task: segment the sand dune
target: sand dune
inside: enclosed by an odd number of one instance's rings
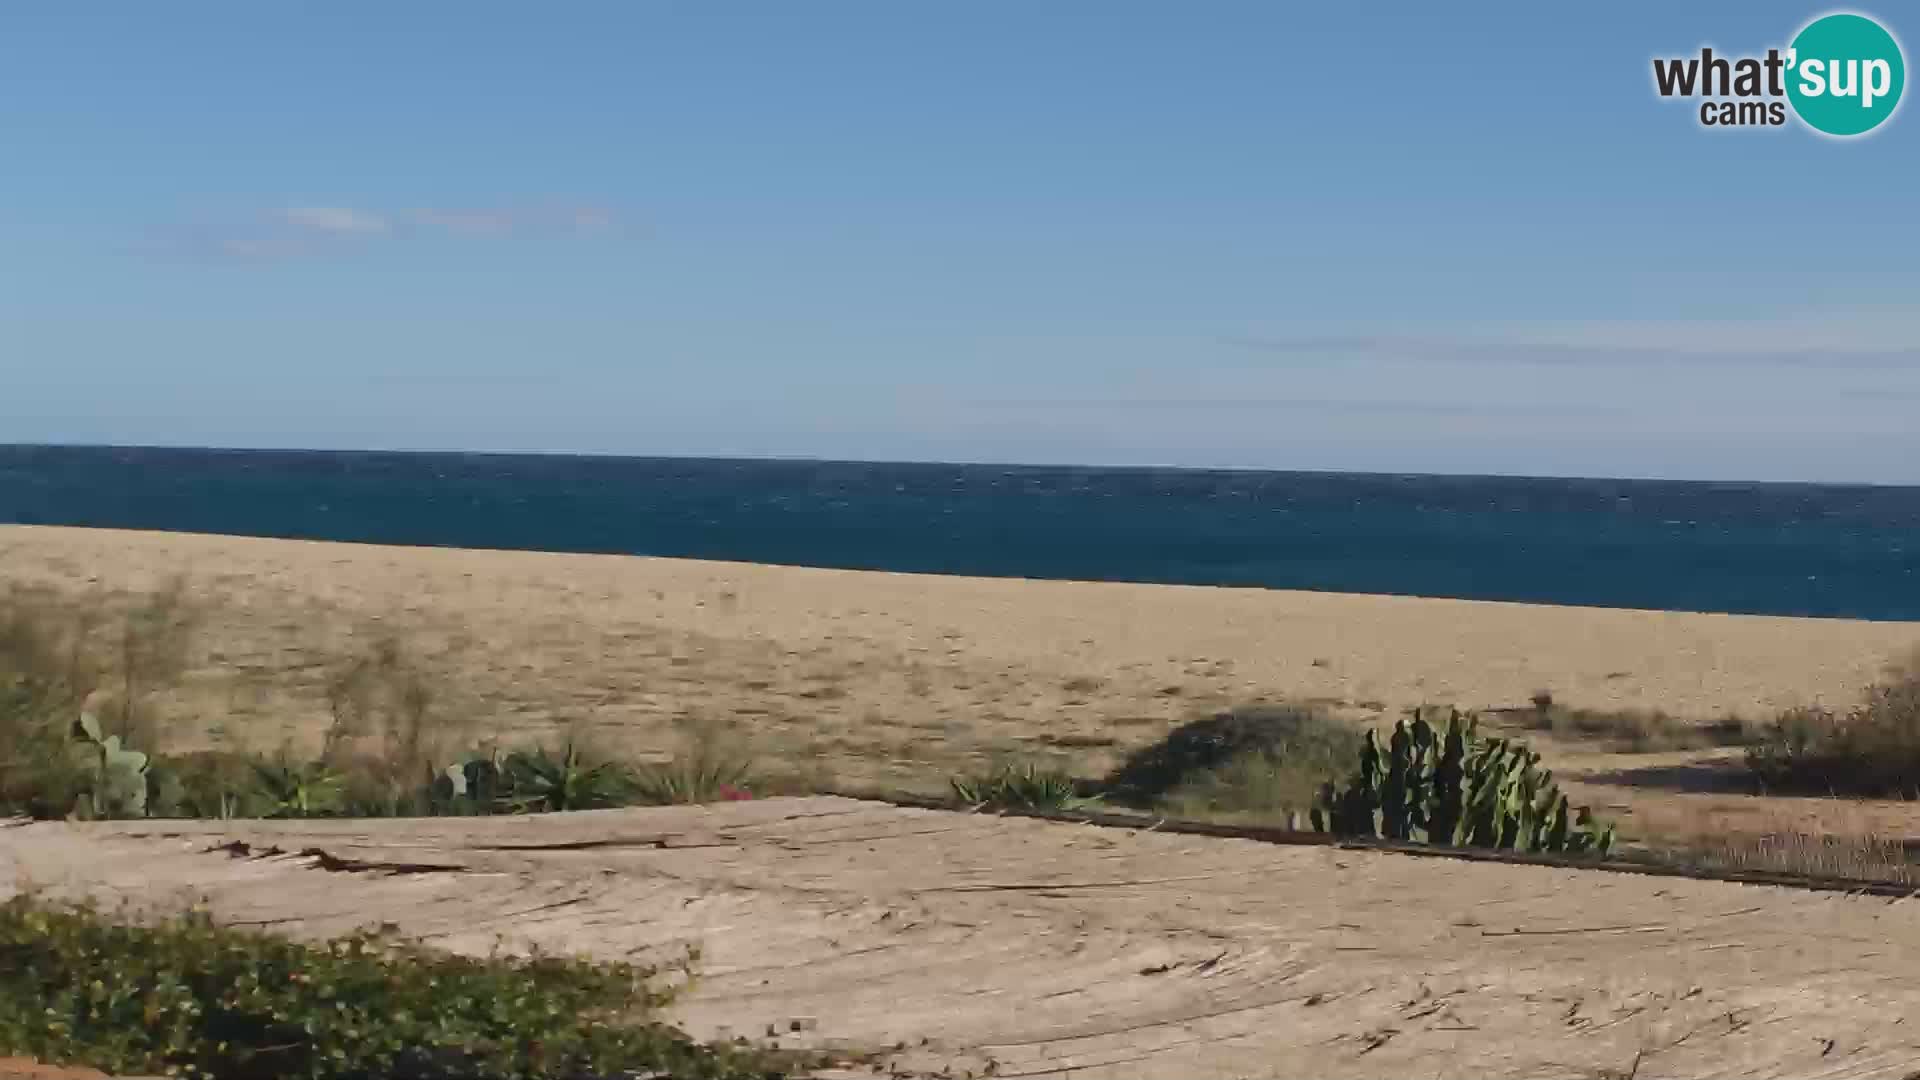
[[[702,946],[702,978],[673,1014],[696,1034],[755,1034],[803,1018],[801,1040],[903,1048],[884,1064],[910,1074],[1129,1077],[1306,1074],[1333,1076],[1908,1075],[1920,1056],[1907,1028],[1916,915],[1908,902],[1586,871],[1473,864],[911,810],[822,798],[514,819],[318,822],[41,824],[0,830],[0,887],[160,900],[206,894],[222,915],[313,935],[387,917],[407,932],[454,948],[487,949],[495,938],[616,957]],[[1361,717],[1429,700],[1471,707],[1519,703],[1541,688],[1574,705],[1651,707],[1693,719],[1850,698],[1889,661],[1920,646],[1920,626],[1205,588],[944,578],[607,556],[394,548],[156,533],[0,527],[0,584],[129,595],[182,579],[202,621],[188,681],[171,702],[173,739],[265,746],[319,737],[328,671],[382,635],[405,641],[440,675],[447,709],[506,739],[575,725],[641,753],[667,753],[687,725],[728,725],[775,764],[824,770],[846,784],[935,785],[949,771],[1011,749],[1061,756],[1087,775],[1198,711],[1249,699],[1314,698]],[[1692,795],[1600,784],[1573,774],[1575,796],[1631,816],[1647,808],[1719,829],[1762,813],[1826,827],[1842,811],[1863,831],[1911,835],[1913,805]],[[431,873],[330,873],[326,889],[306,888],[313,860],[234,858],[208,848],[234,838],[378,863],[398,850]]]
[[[315,737],[326,720],[320,686],[329,664],[380,633],[394,633],[426,653],[481,731],[509,735],[580,724],[636,750],[668,752],[676,725],[732,724],[788,763],[826,763],[841,780],[902,782],[1012,748],[1068,754],[1090,769],[1202,709],[1255,698],[1319,698],[1365,714],[1430,701],[1474,707],[1522,703],[1539,688],[1575,705],[1655,707],[1689,718],[1766,713],[1792,703],[1849,700],[1889,659],[1920,646],[1920,625],[1618,610],[1261,590],[919,576],[634,557],[368,546],[200,535],[0,526],[0,582],[121,591],[149,589],[181,574],[204,615],[195,672],[178,710],[182,737],[218,736],[260,745]]]

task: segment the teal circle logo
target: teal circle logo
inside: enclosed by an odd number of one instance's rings
[[[1801,30],[1791,43],[1788,55],[1787,97],[1799,118],[1815,130],[1834,136],[1857,136],[1872,130],[1891,116],[1899,104],[1904,85],[1904,58],[1898,43],[1888,31],[1869,17],[1839,12],[1816,19]]]

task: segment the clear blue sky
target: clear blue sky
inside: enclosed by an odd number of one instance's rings
[[[1870,138],[1840,143],[1801,128],[1713,133],[1651,89],[1650,57],[1782,45],[1820,6],[1759,4],[1351,4],[1047,2],[113,4],[48,0],[0,5],[0,441],[766,455],[1920,483],[1920,117],[1910,105]],[[1920,11],[1885,3],[1876,13],[1914,49]]]

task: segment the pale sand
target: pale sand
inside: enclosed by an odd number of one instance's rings
[[[1021,1077],[1057,1080],[1231,1080],[1248,1077],[1385,1078],[1817,1077],[1898,1080],[1920,1067],[1920,903],[1903,900],[1581,870],[1487,864],[906,809],[833,797],[515,817],[332,821],[47,823],[0,829],[0,897],[30,885],[53,895],[177,907],[201,900],[218,918],[300,937],[329,936],[380,922],[433,945],[473,953],[538,946],[547,953],[669,963],[700,947],[693,983],[667,1013],[690,1032],[882,1050],[882,1060],[843,1077]],[[328,873],[310,848],[366,870]],[[248,859],[218,847],[236,840],[251,845]]]
[[[205,614],[192,690],[180,704],[182,735],[212,731],[259,746],[316,738],[326,719],[321,687],[329,667],[382,632],[396,632],[447,674],[459,709],[488,734],[543,733],[581,723],[635,751],[670,753],[675,723],[732,724],[788,763],[825,766],[847,782],[920,783],[1009,748],[1067,756],[1085,773],[1202,710],[1257,699],[1323,699],[1365,716],[1429,701],[1472,707],[1518,705],[1543,688],[1571,705],[1656,708],[1697,720],[1734,712],[1752,718],[1803,702],[1847,703],[1893,659],[1920,647],[1920,624],[1672,613],[1263,590],[921,576],[635,557],[369,546],[185,534],[0,526],[0,582],[139,592],[181,574]]]
[[[379,918],[434,943],[484,951],[495,939],[626,959],[702,945],[701,976],[672,1014],[697,1034],[755,1034],[803,1015],[812,1039],[906,1048],[887,1067],[1101,1080],[1175,1076],[1909,1075],[1920,1058],[1908,1021],[1919,907],[1900,901],[1578,871],[1496,866],[902,810],[833,800],[760,800],[714,807],[476,820],[51,824],[0,830],[0,895],[29,884],[56,892],[171,902],[205,895],[220,914],[299,934],[334,933]],[[1086,776],[1201,709],[1252,698],[1314,697],[1383,708],[1446,699],[1467,706],[1520,703],[1541,687],[1574,704],[1659,707],[1683,716],[1753,715],[1816,698],[1839,703],[1920,642],[1920,625],[1652,613],[1246,590],[937,578],[618,557],[368,547],[219,537],[0,527],[0,582],[140,592],[182,573],[206,618],[189,689],[175,703],[174,735],[252,743],[314,738],[327,720],[320,690],[330,665],[387,630],[425,650],[482,732],[539,734],[573,721],[642,752],[670,752],[675,721],[733,723],[776,760],[823,764],[848,783],[926,783],[1008,747],[1060,755]],[[1689,826],[1759,818],[1900,835],[1914,830],[1910,805],[1690,795],[1586,782],[1575,793],[1634,819],[1649,805]],[[231,835],[294,851],[318,843],[347,858],[445,864],[467,873],[325,874],[293,858],[239,860],[206,849]],[[1676,755],[1585,755],[1593,766],[1657,767]]]

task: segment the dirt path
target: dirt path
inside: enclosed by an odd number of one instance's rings
[[[1908,902],[1617,874],[1463,863],[920,810],[823,797],[523,818],[361,822],[41,824],[0,829],[0,892],[23,887],[167,905],[205,896],[223,919],[295,934],[330,934],[382,920],[443,947],[482,952],[499,941],[611,957],[673,958],[698,945],[698,976],[674,1013],[688,1029],[885,1049],[894,1069],[1030,1077],[1603,1077],[1713,1076],[1904,1077],[1920,1068],[1920,907]],[[245,858],[215,848],[237,839],[251,846]]]

